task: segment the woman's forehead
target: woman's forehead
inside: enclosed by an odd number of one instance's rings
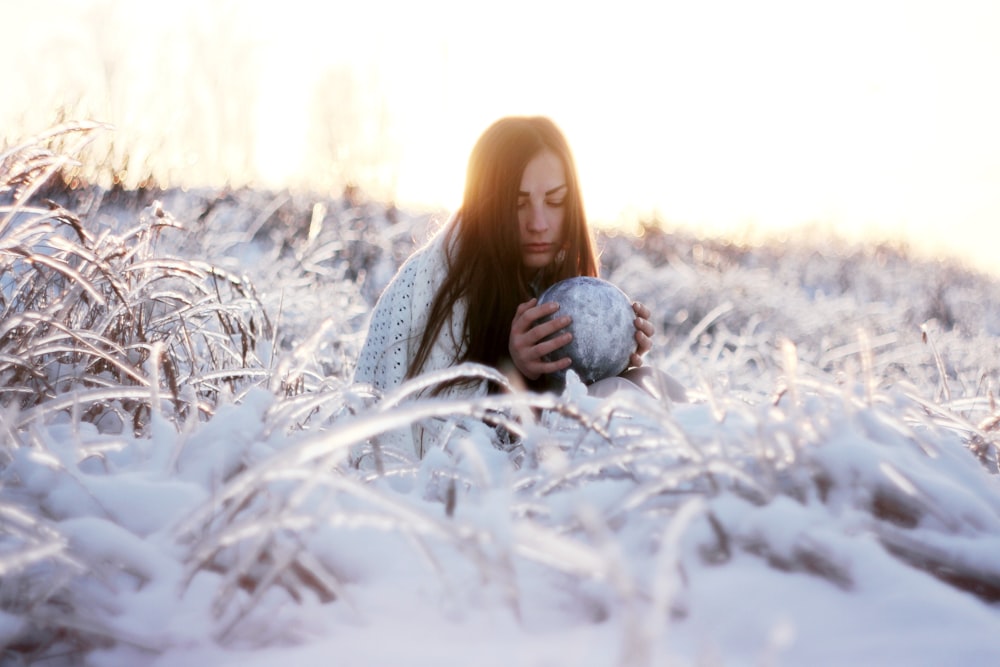
[[[566,175],[562,160],[551,150],[545,149],[534,156],[527,164],[522,174],[520,186],[520,191],[527,193],[539,193],[544,194],[566,186]]]

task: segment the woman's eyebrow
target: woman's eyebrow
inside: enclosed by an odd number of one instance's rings
[[[544,195],[547,196],[554,194],[563,189],[567,188],[567,184],[562,184],[545,192]],[[517,196],[530,196],[530,192],[519,191]]]

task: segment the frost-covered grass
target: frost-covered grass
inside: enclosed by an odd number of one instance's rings
[[[692,403],[669,405],[634,395],[595,400],[573,383],[561,396],[508,393],[474,401],[400,401],[412,390],[455,373],[494,374],[474,365],[426,378],[384,398],[349,382],[371,306],[397,267],[436,220],[352,197],[326,198],[258,191],[127,191],[59,185],[62,156],[47,138],[4,153],[0,161],[0,374],[0,643],[2,664],[182,665],[369,664],[583,665],[740,664],[991,664],[1000,659],[1000,514],[996,393],[1000,339],[995,280],[950,265],[913,261],[902,249],[800,241],[746,248],[650,226],[641,237],[601,235],[603,274],[654,310],[659,333],[649,360],[689,386]],[[372,446],[374,435],[418,421],[435,426],[444,442],[419,461],[410,452]],[[57,131],[60,138],[85,138],[93,127]]]

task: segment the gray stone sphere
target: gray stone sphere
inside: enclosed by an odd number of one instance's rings
[[[634,320],[635,316],[630,299],[616,286],[602,279],[590,277],[575,277],[553,284],[539,298],[538,303],[557,302],[560,307],[554,317],[569,315],[573,321],[566,329],[574,335],[570,343],[547,356],[553,360],[568,356],[572,361],[571,367],[585,384],[590,384],[604,378],[618,375],[628,367],[630,355],[636,348]],[[566,371],[559,371],[550,377],[564,385]]]

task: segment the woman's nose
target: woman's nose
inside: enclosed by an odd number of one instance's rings
[[[533,204],[530,211],[528,224],[529,229],[537,231],[545,229],[548,225],[544,204]]]

